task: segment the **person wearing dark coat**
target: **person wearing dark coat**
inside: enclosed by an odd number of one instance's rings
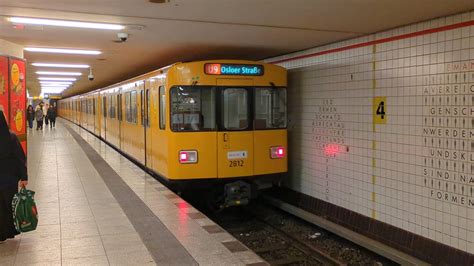
[[[14,238],[18,233],[15,228],[13,220],[12,201],[13,197],[18,191],[18,186],[24,187],[28,184],[28,180],[26,158],[17,136],[9,130],[3,111],[0,111],[0,243],[10,238]]]
[[[32,106],[33,105],[29,105],[27,109],[27,117],[29,128],[32,129],[33,127],[33,122],[35,115],[35,111]]]
[[[50,128],[56,127],[55,126],[55,125],[57,114],[56,107],[52,105],[48,108],[47,115],[47,116],[49,120],[50,124]]]

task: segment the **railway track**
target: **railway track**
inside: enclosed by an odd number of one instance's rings
[[[351,243],[302,220],[262,202],[255,202],[247,207],[226,209],[218,213],[205,213],[214,221],[269,263],[273,265],[395,265],[397,264]]]
[[[342,265],[345,264],[332,258],[324,252],[302,242],[290,234],[266,221],[264,217],[250,209],[245,211],[249,213],[251,226],[239,226],[233,227],[229,224],[227,230],[245,244],[256,253],[272,265]]]

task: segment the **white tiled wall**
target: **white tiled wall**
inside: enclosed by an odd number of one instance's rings
[[[474,25],[340,51],[279,63],[289,69],[289,141],[291,157],[289,186],[293,189],[462,250],[474,254],[474,71]],[[271,62],[425,30],[463,22],[474,21],[474,12],[470,12],[404,27],[314,49],[267,60]],[[375,97],[386,97],[384,124],[375,124],[373,102]]]

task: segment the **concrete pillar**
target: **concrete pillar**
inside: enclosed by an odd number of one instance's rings
[[[20,45],[1,39],[0,40],[0,54],[6,55],[9,56],[13,56],[19,58],[24,58],[23,48],[25,48],[21,45]]]

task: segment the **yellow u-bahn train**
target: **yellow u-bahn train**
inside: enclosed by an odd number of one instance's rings
[[[213,202],[222,207],[247,204],[255,196],[260,188],[266,188],[281,181],[282,174],[287,173],[287,71],[279,66],[250,61],[230,60],[214,60],[182,63],[178,63],[102,89],[60,100],[58,104],[59,115],[81,126],[102,139],[159,177],[180,189],[202,187],[210,188]]]

